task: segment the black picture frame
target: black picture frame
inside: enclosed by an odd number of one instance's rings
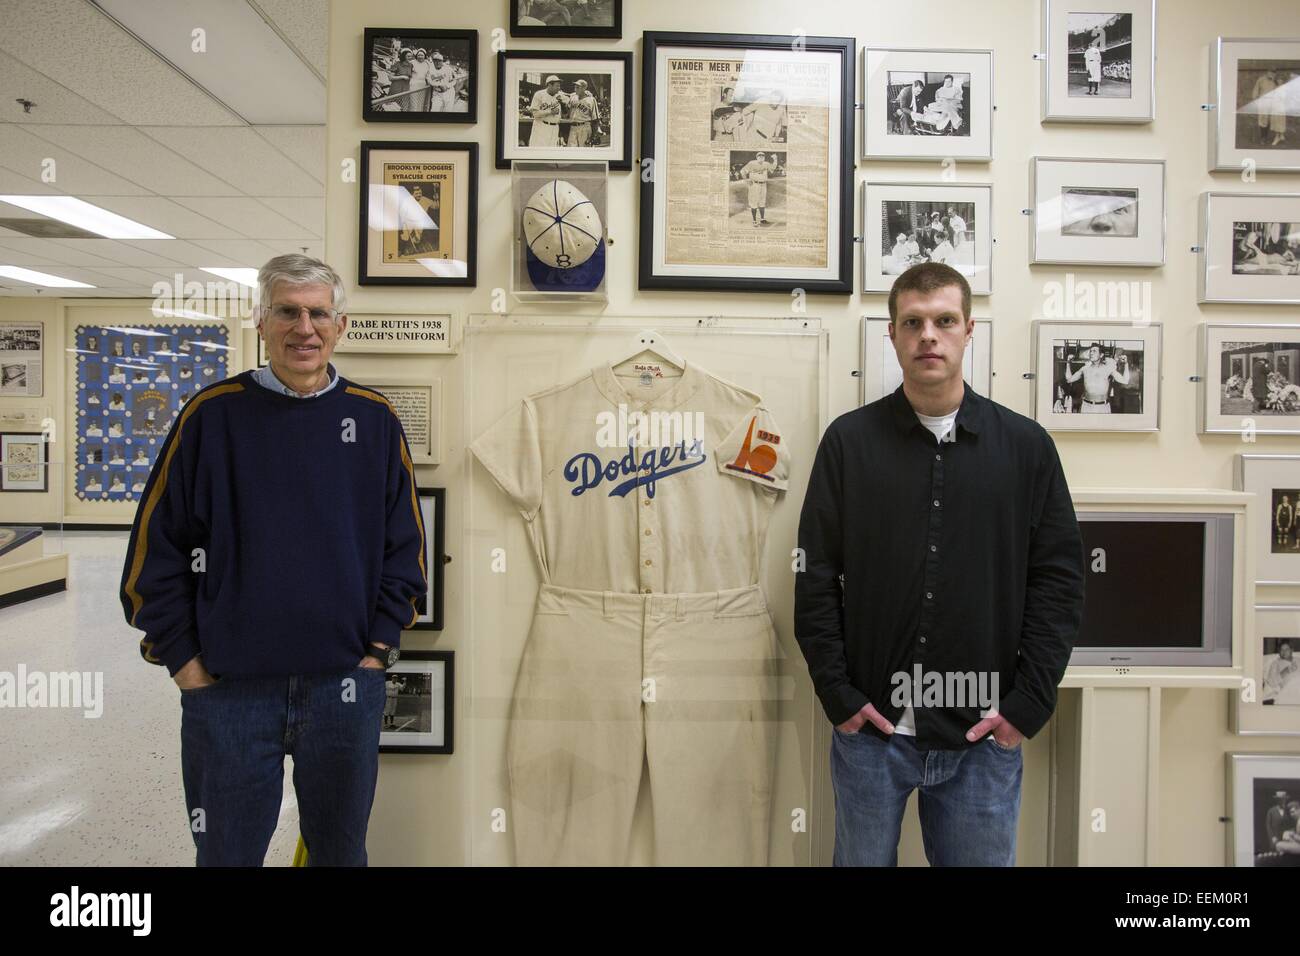
[[[478,69],[478,30],[468,30],[388,28],[367,28],[364,30],[361,87],[362,117],[365,122],[406,122],[472,124],[477,121],[478,89],[482,82]],[[371,64],[373,60],[373,46],[376,40],[394,36],[415,41],[427,41],[432,45],[449,42],[467,44],[468,76],[467,111],[392,111],[374,108],[371,96]],[[388,94],[389,100],[401,94]]]
[[[853,271],[854,231],[853,198],[856,142],[854,92],[856,41],[851,37],[809,37],[648,31],[643,34],[642,59],[641,167],[639,265],[638,289],[645,290],[693,290],[791,292],[798,289],[808,293],[853,294]],[[830,259],[837,275],[831,279],[761,276],[682,276],[655,273],[654,262],[655,199],[656,115],[661,106],[655,102],[659,46],[717,48],[739,51],[756,50],[825,52],[839,55],[840,62],[839,144],[832,161],[839,167],[839,195],[830,197],[828,204],[839,212],[838,248]]]
[[[623,24],[623,0],[612,0],[614,11],[613,25],[607,27],[575,26],[539,26],[519,24],[520,10],[520,0],[510,0],[510,36],[515,37],[558,38],[592,38],[621,39]]]
[[[417,487],[417,497],[420,503],[422,521],[425,517],[425,500],[431,501],[434,519],[432,529],[425,520],[425,563],[428,576],[426,596],[419,608],[430,620],[426,621],[417,620],[412,626],[411,630],[429,630],[440,631],[444,629],[444,588],[446,556],[445,551],[445,534],[447,493],[445,488]],[[428,607],[431,599],[432,607]]]
[[[497,55],[497,94],[495,115],[495,165],[497,169],[511,169],[512,158],[506,158],[505,124],[506,120],[506,97],[514,93],[507,88],[507,67],[510,60],[603,60],[622,64],[624,77],[624,93],[621,113],[623,133],[620,159],[609,161],[609,170],[628,171],[632,166],[633,90],[635,79],[632,53],[628,51],[548,51],[515,49],[499,51]],[[555,151],[556,155],[519,156],[512,159],[550,161],[582,161],[593,157],[584,156],[582,150],[565,147]],[[611,102],[610,113],[614,113],[614,106]]]
[[[400,674],[405,670],[402,665],[415,662],[426,663],[441,663],[445,670],[443,713],[444,736],[441,744],[400,743],[385,742],[385,735],[391,740],[394,735],[381,729],[380,743],[378,749],[379,753],[434,754],[450,755],[454,753],[455,673],[455,652],[448,650],[402,650],[398,664],[391,671]]]
[[[360,144],[360,156],[358,242],[358,284],[381,286],[436,286],[475,287],[477,279],[478,144],[474,142],[445,142],[374,140],[362,140]],[[466,154],[465,167],[468,173],[468,208],[465,212],[467,233],[466,250],[466,272],[465,276],[411,275],[372,275],[368,272],[370,192],[370,156],[374,151],[398,151],[411,153],[414,161],[420,153],[439,152],[462,152]]]

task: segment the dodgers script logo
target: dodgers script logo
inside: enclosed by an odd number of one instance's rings
[[[622,457],[603,462],[595,453],[580,453],[571,458],[564,467],[564,478],[577,484],[570,492],[575,497],[597,487],[604,481],[614,482],[621,476],[631,476],[608,491],[608,497],[622,496],[644,484],[649,498],[655,497],[656,484],[659,480],[697,467],[707,460],[702,439],[695,439],[690,445],[684,440],[675,445],[647,450],[638,461],[634,452],[635,445],[629,440],[627,453]]]

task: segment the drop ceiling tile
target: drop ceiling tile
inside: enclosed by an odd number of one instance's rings
[[[301,234],[301,227],[276,213],[255,199],[241,198],[174,197],[176,202],[233,230],[237,230],[246,237],[262,240],[292,238]],[[196,239],[209,237],[192,236]]]
[[[281,215],[298,225],[309,235],[315,238],[323,238],[324,228],[324,199],[306,198],[259,197],[259,201]]]
[[[29,132],[23,127],[12,124],[0,124],[0,165],[22,176],[44,182],[49,169],[54,178],[49,184],[61,192],[83,198],[108,195],[127,196],[148,194],[149,190],[113,174],[90,162]],[[53,160],[54,165],[50,166],[48,160]]]
[[[237,266],[257,268],[278,253],[274,249],[255,240],[195,240],[194,244],[212,252],[212,258],[204,265],[211,266]]]
[[[4,0],[5,29],[0,30],[0,51],[6,52],[27,66],[58,81],[69,90],[130,125],[168,125],[241,126],[244,122],[141,44],[96,7],[84,0]],[[69,43],[75,43],[77,58],[69,61]]]
[[[166,138],[149,138],[131,127],[120,126],[42,126],[29,130],[32,134],[64,148],[73,153],[154,193],[164,195],[175,194],[220,196],[239,195],[239,191],[166,147]]]
[[[0,52],[0,88],[5,94],[0,100],[0,122],[27,124],[117,124],[119,119],[87,102],[83,97],[67,89],[51,78],[27,66],[7,53]],[[30,114],[17,101],[20,97],[35,103]]]
[[[4,168],[0,166],[0,194],[31,195],[45,195],[58,194],[59,191],[52,186]]]
[[[274,23],[275,27],[289,40],[308,63],[324,77],[326,73],[328,49],[328,0],[249,0],[251,5]]]
[[[169,199],[161,197],[104,197],[95,201],[99,205],[180,239],[214,238],[219,239],[240,238],[241,234],[233,231]],[[227,202],[235,200],[213,200],[219,202]]]
[[[246,195],[298,196],[318,196],[323,194],[323,184],[311,176],[251,129],[202,128],[166,129],[147,127],[140,131],[155,138],[209,172],[234,186]]]
[[[254,126],[253,130],[323,185],[326,148],[325,126]]]
[[[0,243],[6,248],[46,257],[47,261],[68,265],[89,268],[100,266],[114,267],[117,263],[94,254],[79,245],[83,240],[68,239],[8,238]]]
[[[212,266],[214,253],[193,243],[179,240],[130,240],[125,242],[133,247],[161,255],[181,264],[173,268],[161,264],[157,268],[167,272],[183,271],[186,267],[197,269],[202,266]]]
[[[99,239],[80,239],[80,246],[86,251],[92,253],[123,267],[146,268],[165,268],[177,265],[177,261],[155,251],[140,249],[121,240]],[[155,240],[163,249],[171,240]]]

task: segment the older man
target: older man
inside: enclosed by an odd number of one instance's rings
[[[328,360],[347,323],[342,280],[328,265],[304,255],[284,255],[271,260],[259,270],[259,330],[271,364],[204,388],[187,403],[160,450],[132,528],[120,591],[127,621],[146,633],[139,646],[145,661],[165,666],[180,689],[182,765],[187,807],[199,865],[260,865],[277,824],[282,797],[284,756],[292,754],[301,833],[315,865],[365,865],[365,836],[377,778],[377,748],[385,697],[384,673],[397,659],[401,631],[414,623],[425,587],[424,538],[410,453],[396,412],[382,395],[341,378]]]

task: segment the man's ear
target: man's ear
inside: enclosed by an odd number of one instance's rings
[[[891,319],[888,326],[891,343],[895,341],[895,320]]]

